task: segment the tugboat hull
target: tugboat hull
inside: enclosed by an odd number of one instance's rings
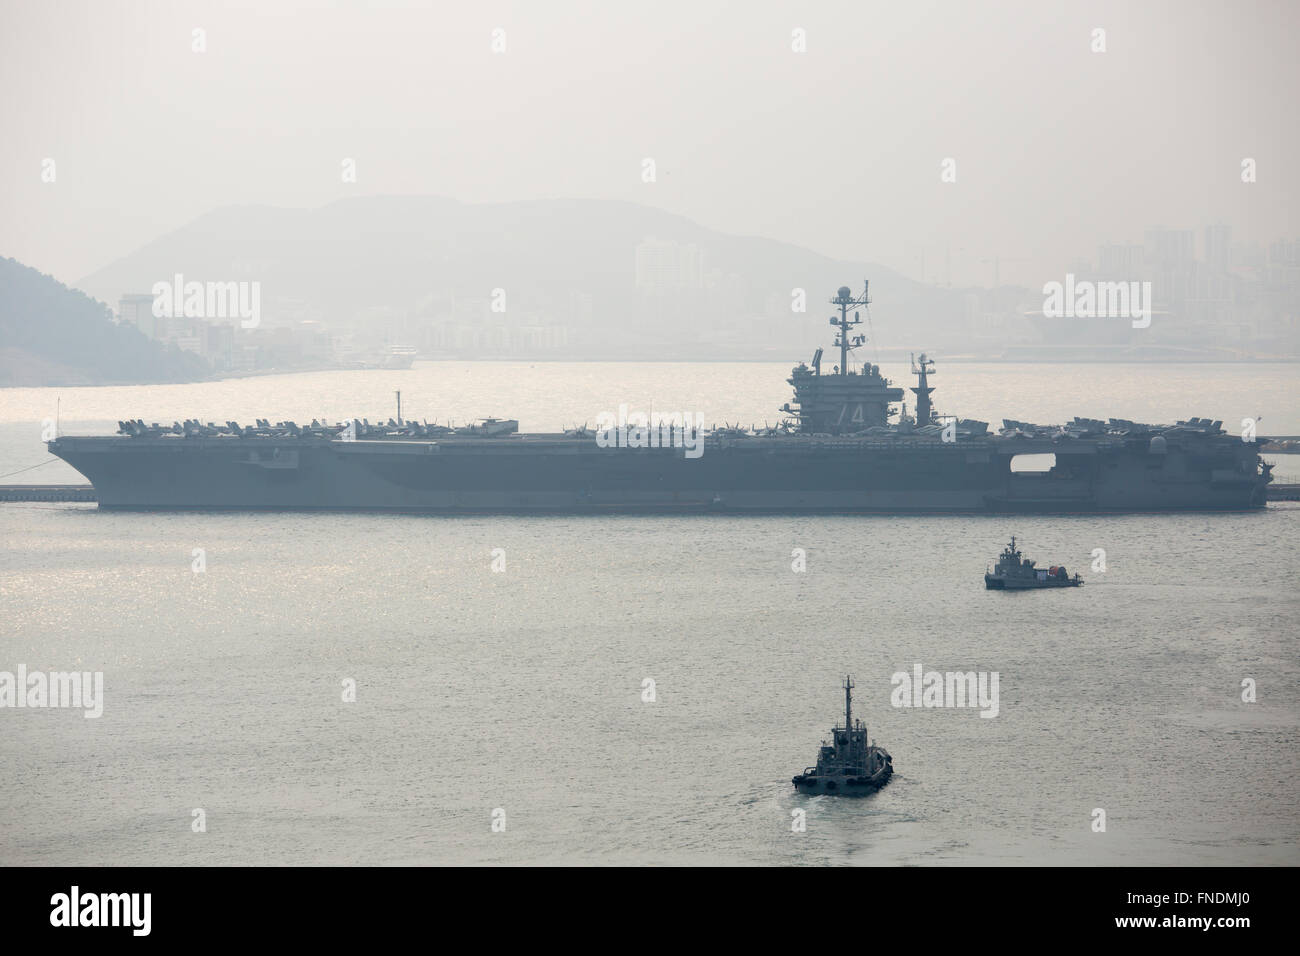
[[[989,574],[985,574],[986,589],[995,590],[1023,590],[1047,588],[1079,587],[1083,582],[1078,578],[1058,579],[1050,577],[1042,581],[1036,579],[1008,579]]]
[[[887,764],[885,768],[873,775],[847,776],[799,775],[791,779],[798,793],[809,795],[865,796],[875,793],[887,784],[892,775],[892,767]]]

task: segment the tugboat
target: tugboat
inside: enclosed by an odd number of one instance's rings
[[[1020,551],[1016,549],[1016,540],[1013,535],[1010,543],[1000,555],[996,566],[991,572],[987,568],[984,578],[987,589],[1012,590],[1044,588],[1077,587],[1084,583],[1077,573],[1071,578],[1064,566],[1054,565],[1047,569],[1036,568],[1034,560],[1022,559]]]
[[[885,749],[868,743],[866,728],[860,721],[854,726],[851,711],[851,691],[855,685],[849,676],[845,679],[845,726],[832,728],[832,744],[822,743],[815,766],[792,778],[796,790],[801,793],[853,796],[864,796],[874,793],[886,784],[892,775],[892,757]]]

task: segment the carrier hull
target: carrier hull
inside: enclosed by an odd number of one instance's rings
[[[593,438],[517,434],[509,437],[432,440],[329,440],[312,437],[65,437],[49,442],[50,451],[76,468],[93,484],[100,508],[124,510],[347,510],[446,513],[1066,513],[1248,510],[1263,507],[1266,478],[1258,475],[1255,448],[1223,437],[1170,445],[1157,456],[1117,441],[1078,439],[1039,444],[995,437],[958,442],[884,441],[783,436],[707,440],[699,457],[686,457],[680,448],[601,448]],[[1027,475],[1010,470],[1014,455],[1054,451],[1059,465],[1051,473]]]

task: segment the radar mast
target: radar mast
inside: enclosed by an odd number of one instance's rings
[[[851,307],[864,307],[870,304],[868,280],[864,280],[864,290],[860,296],[855,297],[848,286],[839,288],[835,297],[830,300],[831,305],[839,306],[840,318],[830,317],[830,324],[838,327],[835,344],[840,349],[841,357],[838,374],[844,376],[848,374],[848,362],[849,352],[865,343],[867,337],[862,334],[851,334],[851,330],[861,324],[860,314],[855,311],[850,319],[848,312]]]
[[[918,385],[910,389],[917,395],[916,410],[916,426],[923,426],[931,423],[935,417],[930,397],[935,388],[928,385],[928,375],[934,372],[934,361],[927,358],[926,353],[921,353],[918,361],[913,355],[912,360],[912,373],[918,376]]]

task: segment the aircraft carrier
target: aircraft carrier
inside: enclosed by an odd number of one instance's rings
[[[1271,466],[1259,460],[1263,440],[1249,441],[1224,432],[1221,421],[1193,417],[1167,426],[1076,418],[1061,425],[1042,426],[1008,419],[994,432],[987,423],[936,414],[932,398],[933,361],[922,355],[915,361],[914,414],[907,414],[903,393],[869,363],[851,369],[851,353],[865,343],[859,311],[870,302],[866,284],[859,295],[843,286],[831,300],[840,364],[825,372],[822,349],[792,370],[793,400],[781,407],[786,416],[778,426],[759,430],[727,427],[702,430],[685,422],[610,422],[554,434],[520,434],[515,421],[491,419],[462,429],[402,420],[399,401],[397,417],[372,425],[365,419],[333,424],[175,422],[169,426],[126,419],[115,436],[56,437],[47,447],[91,480],[100,509],[373,510],[444,513],[1060,513],[1248,510],[1264,507]],[[1012,471],[1013,457],[1051,454],[1056,462],[1047,472]]]

